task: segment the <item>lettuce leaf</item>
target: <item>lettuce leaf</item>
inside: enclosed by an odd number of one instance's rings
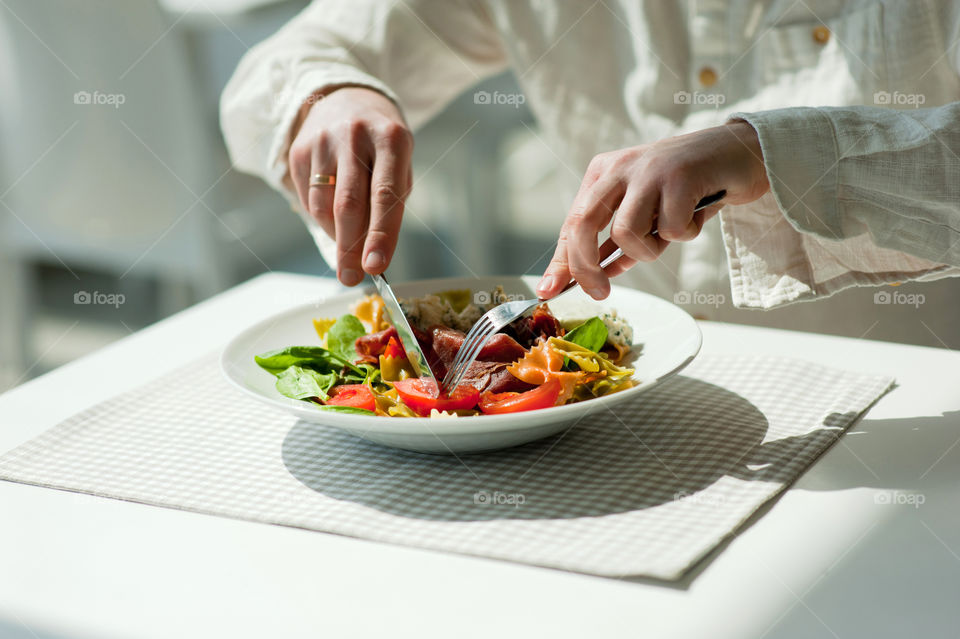
[[[348,366],[357,372],[362,373],[356,366],[342,357],[320,346],[292,346],[283,349],[272,351],[255,356],[256,363],[269,372],[278,376],[291,366],[309,367],[321,373],[336,372],[340,371],[344,366]]]
[[[355,343],[358,338],[366,334],[366,330],[360,320],[352,314],[344,314],[330,328],[326,335],[328,349],[347,361],[352,362],[357,359],[358,355],[355,348]]]
[[[329,398],[327,391],[337,383],[338,377],[337,373],[321,373],[309,368],[293,365],[286,369],[277,376],[276,388],[282,394],[293,399],[305,399],[315,397],[325,401]]]
[[[594,352],[600,351],[606,342],[608,335],[608,330],[606,325],[600,317],[594,317],[587,320],[564,335],[563,340],[578,345],[588,350]]]

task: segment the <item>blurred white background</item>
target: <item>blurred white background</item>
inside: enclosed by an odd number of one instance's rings
[[[302,0],[3,0],[0,4],[0,384],[0,392],[105,345],[258,273],[273,270],[330,275],[301,223],[284,199],[258,180],[231,170],[220,133],[217,110],[220,93],[245,50],[269,35],[308,3]],[[444,275],[531,272],[541,270],[549,258],[565,209],[556,180],[556,160],[535,134],[533,120],[523,105],[477,103],[470,91],[416,135],[415,188],[408,205],[400,248],[389,272],[395,280]],[[477,90],[519,94],[511,75],[491,79]]]

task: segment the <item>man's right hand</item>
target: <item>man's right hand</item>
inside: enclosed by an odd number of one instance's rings
[[[289,174],[303,207],[337,243],[337,277],[344,285],[353,286],[363,281],[363,271],[373,274],[381,273],[387,268],[396,247],[405,201],[412,184],[411,164],[413,137],[397,106],[381,93],[367,88],[346,87],[336,89],[303,108],[309,109],[301,119],[290,147],[288,160]],[[318,174],[336,176],[335,185],[310,185],[311,177]]]

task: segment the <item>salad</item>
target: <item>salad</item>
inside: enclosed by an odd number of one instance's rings
[[[320,342],[313,345],[293,346],[255,356],[256,364],[276,377],[276,389],[285,396],[312,403],[318,410],[392,417],[457,417],[527,411],[588,400],[632,387],[634,370],[623,365],[631,353],[632,328],[614,311],[582,320],[561,321],[553,315],[546,303],[537,307],[532,315],[516,320],[490,339],[468,370],[462,383],[448,395],[439,394],[435,380],[415,377],[395,328],[389,323],[383,300],[376,294],[358,300],[349,313],[338,318],[320,318],[312,320]],[[475,296],[465,289],[399,300],[435,376],[442,379],[464,341],[465,332],[488,310],[506,299],[501,288]],[[479,298],[491,301],[487,304],[472,303]]]

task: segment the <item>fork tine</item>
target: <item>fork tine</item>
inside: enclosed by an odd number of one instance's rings
[[[443,376],[443,382],[441,385],[445,391],[452,378],[456,377],[456,371],[460,368],[460,364],[463,363],[463,356],[466,355],[466,349],[463,347],[468,343],[468,339],[464,339],[458,350],[456,356],[450,364],[450,368],[447,369],[447,374]]]
[[[470,357],[474,351],[478,352],[475,347],[478,339],[494,326],[488,321],[483,323],[483,326],[472,332],[473,334],[469,340],[465,339],[458,351],[457,356],[444,379],[444,389],[448,391],[454,389],[461,382],[464,375],[471,362]]]
[[[487,330],[494,323],[488,313],[480,318],[471,328],[465,336],[465,343],[470,341],[476,337],[479,334]]]
[[[465,370],[464,365],[466,354],[466,350],[461,346],[457,359],[451,367],[444,379],[444,390],[448,392],[456,387],[462,379],[462,372]]]
[[[488,329],[475,335],[473,341],[467,345],[466,341],[461,347],[461,350],[464,354],[457,368],[457,376],[461,379],[473,361],[482,349],[483,345],[494,332],[492,324]]]
[[[454,389],[460,384],[468,369],[484,346],[497,331],[496,327],[491,324],[486,331],[476,336],[471,344],[465,342],[461,347],[460,353],[466,352],[457,366],[450,371],[455,376],[450,380],[449,389]]]
[[[488,317],[484,316],[468,331],[464,338],[463,344],[467,344],[472,343],[472,340],[479,334],[487,328],[492,323]],[[459,352],[462,352],[462,345]]]
[[[441,391],[448,393],[462,383],[467,371],[487,342],[510,322],[541,303],[537,298],[522,304],[518,301],[502,304],[486,312],[471,328],[467,333],[455,358],[441,384]]]
[[[473,325],[466,335],[456,357],[452,368],[461,363],[464,356],[469,349],[464,347],[473,343],[477,336],[488,329],[492,322],[489,317],[484,316]]]
[[[462,382],[469,367],[473,360],[465,356],[457,367],[451,370],[449,374],[450,378],[445,385],[445,392],[450,392],[459,386]]]

